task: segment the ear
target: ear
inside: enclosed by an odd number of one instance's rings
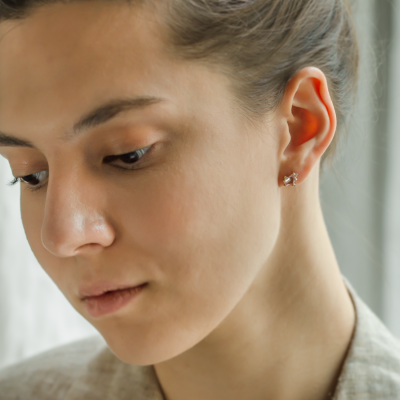
[[[288,82],[278,110],[278,119],[283,123],[285,139],[282,143],[280,158],[279,186],[284,186],[283,180],[285,176],[289,176],[294,172],[298,174],[296,185],[304,182],[330,144],[335,134],[337,122],[333,103],[330,96],[326,77],[322,71],[314,67],[308,67],[301,70]]]

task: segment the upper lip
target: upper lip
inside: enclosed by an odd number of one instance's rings
[[[135,284],[120,284],[108,282],[97,282],[95,283],[83,285],[79,288],[78,293],[79,297],[83,300],[92,297],[100,296],[105,293],[114,291],[133,288],[144,284],[147,282],[143,282]]]

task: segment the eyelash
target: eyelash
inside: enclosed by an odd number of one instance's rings
[[[137,161],[133,163],[135,167],[131,168],[115,167],[125,172],[130,171],[137,169],[136,165],[138,165],[142,160],[151,150],[152,146],[148,146],[131,152],[118,155],[114,155],[105,157],[103,161],[106,160],[109,162],[120,159],[124,156],[127,156],[136,153],[142,153],[141,158]],[[44,184],[31,186],[23,179],[36,174],[29,174],[29,175],[17,177],[8,182],[8,186],[15,186],[18,182],[26,184],[26,189],[32,191],[36,191],[44,187]]]

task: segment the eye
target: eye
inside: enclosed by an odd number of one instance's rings
[[[40,171],[40,172],[28,175],[20,178],[21,181],[31,186],[38,186],[42,184],[48,177],[48,171]]]
[[[121,168],[132,169],[134,168],[130,167],[126,168],[125,166],[133,165],[138,163],[144,156],[150,150],[151,146],[148,146],[148,147],[137,150],[127,153],[119,155],[114,155],[105,157],[104,160],[105,163],[111,163],[111,162],[118,165],[119,163]]]
[[[47,170],[43,171],[41,171],[36,173],[25,176],[20,177],[16,177],[16,178],[8,184],[13,185],[14,185],[19,182],[22,182],[26,184],[29,189],[34,190],[41,188],[43,186],[43,182],[48,178],[49,174]]]
[[[111,163],[116,164],[117,167],[122,169],[131,170],[135,169],[135,165],[148,153],[152,146],[147,146],[147,147],[127,153],[119,155],[114,155],[105,157],[104,160],[105,163]],[[45,170],[32,174],[20,177],[17,177],[8,183],[10,185],[14,185],[18,183],[18,182],[22,182],[26,184],[28,189],[32,190],[36,190],[41,188],[46,180],[49,176],[49,171]]]

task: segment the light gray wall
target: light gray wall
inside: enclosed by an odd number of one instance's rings
[[[388,114],[389,70],[392,42],[392,20],[393,10],[390,2],[385,0],[363,0],[358,2],[355,8],[355,18],[357,23],[361,55],[360,80],[357,105],[349,127],[347,140],[342,141],[341,156],[337,158],[334,169],[325,174],[321,184],[321,200],[327,225],[339,263],[345,276],[347,276],[360,295],[380,317],[384,318],[384,303],[383,299],[385,270],[384,259],[384,224],[388,161],[388,151],[392,144],[388,139]]]
[[[19,187],[8,187],[4,184],[10,180],[12,176],[7,162],[0,156],[0,367],[26,357],[50,348],[56,345],[68,342],[95,333],[95,329],[75,311],[39,265],[31,252],[24,233],[19,210]]]
[[[400,48],[400,29],[398,21],[400,21],[400,0],[392,2],[393,6],[389,8],[391,17],[393,21],[389,30],[391,40],[388,61],[387,93],[386,122],[387,135],[386,158],[387,166],[385,175],[386,179],[383,224],[383,263],[385,267],[383,301],[383,319],[394,333],[400,337],[400,178],[399,174],[400,168]]]

